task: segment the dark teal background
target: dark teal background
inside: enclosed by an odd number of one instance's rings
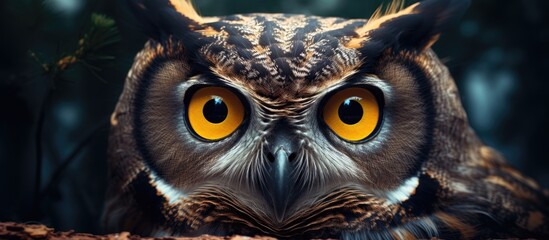
[[[121,42],[104,51],[117,59],[99,63],[100,74],[107,82],[100,81],[86,69],[78,65],[62,74],[53,91],[53,97],[46,114],[43,152],[42,189],[59,165],[94,128],[107,120],[122,90],[124,79],[134,57],[146,40],[125,10],[110,0],[2,0],[0,6],[0,221],[38,221],[63,230],[73,230],[97,233],[101,231],[99,222],[106,183],[106,153],[108,131],[104,129],[94,136],[60,176],[58,183],[52,185],[38,206],[38,211],[32,211],[35,154],[34,141],[39,107],[47,88],[47,82],[38,63],[29,56],[29,51],[35,52],[44,62],[52,62],[64,53],[74,51],[80,38],[88,29],[91,12],[102,13],[115,19],[121,34]],[[513,165],[538,181],[549,188],[549,160],[547,156],[549,129],[549,79],[546,72],[549,68],[549,0],[518,0],[510,1],[488,0],[473,0],[472,6],[461,22],[445,33],[434,47],[440,58],[444,60],[455,78],[472,125],[483,141],[501,151]],[[224,15],[237,13],[268,12],[300,13],[351,18],[367,18],[382,1],[320,0],[265,0],[261,1],[243,0],[196,0],[195,4],[203,15]]]

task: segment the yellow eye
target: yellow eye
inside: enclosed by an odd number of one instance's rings
[[[188,104],[187,118],[190,126],[197,135],[207,140],[219,140],[228,136],[236,130],[240,126],[244,119],[245,112],[244,107],[240,99],[230,90],[220,87],[205,87],[196,91],[192,96]]]
[[[342,90],[331,96],[325,104],[323,111],[323,119],[330,129],[337,135],[343,139],[349,141],[361,141],[372,135],[377,128],[380,121],[380,107],[375,95],[369,89],[354,87]]]

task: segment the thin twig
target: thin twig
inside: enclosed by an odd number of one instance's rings
[[[71,163],[75,160],[78,155],[94,138],[101,130],[108,128],[109,124],[108,118],[107,121],[102,121],[99,125],[92,129],[92,131],[81,141],[79,143],[74,149],[61,163],[55,170],[43,191],[40,194],[41,199],[43,199],[52,192],[54,188],[61,179],[63,177],[63,173]]]
[[[46,110],[49,104],[51,96],[51,89],[48,85],[48,89],[41,104],[40,108],[39,117],[37,122],[37,126],[35,134],[35,157],[36,155],[35,164],[35,178],[33,196],[33,202],[31,210],[31,218],[36,219],[40,218],[40,203],[41,201],[40,192],[42,173],[43,151],[42,152],[43,144],[43,130],[45,122],[46,114]]]

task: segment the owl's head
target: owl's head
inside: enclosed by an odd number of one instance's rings
[[[278,14],[248,14],[219,17],[201,17],[187,0],[126,0],[150,40],[137,56],[112,119],[111,152],[111,192],[115,192],[118,209],[112,211],[111,221],[123,227],[149,233],[188,234],[267,234],[280,237],[299,236],[340,236],[346,232],[367,231],[373,232],[414,223],[425,231],[430,231],[428,219],[415,223],[402,217],[435,195],[431,190],[436,169],[454,166],[463,155],[471,135],[455,86],[447,70],[430,49],[442,31],[459,18],[470,2],[465,0],[428,0],[403,8],[401,1],[393,1],[386,12],[378,11],[369,20]]]

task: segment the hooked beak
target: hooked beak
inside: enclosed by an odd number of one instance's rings
[[[271,165],[271,169],[270,188],[271,196],[275,214],[276,218],[279,222],[283,220],[287,209],[289,205],[289,199],[292,193],[294,182],[292,178],[292,164],[290,161],[289,155],[284,148],[280,147],[275,151],[274,156],[274,160]]]

